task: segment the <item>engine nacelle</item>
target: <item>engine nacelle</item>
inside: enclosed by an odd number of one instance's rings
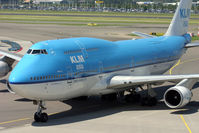
[[[167,106],[171,108],[180,108],[184,106],[190,102],[192,96],[192,92],[187,88],[183,86],[177,86],[173,87],[167,90],[164,95],[164,101]]]
[[[0,61],[0,77],[6,76],[7,74],[10,70],[10,68],[6,62],[2,61]]]

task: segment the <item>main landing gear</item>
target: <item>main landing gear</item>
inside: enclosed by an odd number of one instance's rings
[[[147,84],[147,96],[143,97],[140,102],[141,102],[141,105],[144,106],[155,106],[157,104],[157,100],[156,96],[157,94],[156,93],[151,86],[151,84]],[[142,86],[141,89],[143,89]]]
[[[136,88],[132,88],[134,89],[131,89],[128,91],[130,94],[125,95],[125,101],[129,103],[136,103],[140,102],[141,99],[141,95],[137,93]]]
[[[38,101],[40,102],[36,101],[35,103],[35,101],[32,103],[38,105],[38,107],[37,111],[34,115],[34,120],[37,122],[47,122],[48,121],[48,117],[47,113],[42,113],[43,110],[45,110],[47,109],[43,106],[45,106],[45,102],[43,101]]]
[[[143,106],[155,106],[157,103],[156,94],[154,90],[153,89],[150,84],[147,84],[147,95],[143,97],[141,97],[141,95],[137,93],[137,91],[138,87],[137,89],[135,88],[129,90],[129,92],[130,94],[125,95],[125,101],[129,103],[137,103],[141,102],[139,103]],[[145,90],[141,87],[143,86],[139,86],[140,89],[144,91]]]

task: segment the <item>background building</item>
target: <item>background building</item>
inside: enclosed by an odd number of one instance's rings
[[[0,9],[14,9],[39,10],[49,10],[76,11],[89,11],[108,12],[142,12],[163,13],[172,13],[175,11],[177,4],[180,0],[0,0]],[[193,0],[192,14],[193,13],[199,13],[199,0]]]

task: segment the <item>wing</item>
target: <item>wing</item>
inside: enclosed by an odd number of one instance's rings
[[[0,54],[4,56],[8,57],[17,61],[20,61],[23,56],[23,55],[18,54],[14,53],[12,53],[2,50],[0,50]]]
[[[199,47],[199,42],[192,42],[194,43],[189,43],[184,47],[187,48]]]
[[[108,88],[118,89],[121,88],[129,87],[138,85],[149,84],[155,84],[167,82],[175,82],[185,79],[197,79],[195,80],[199,79],[199,74],[195,74],[191,75],[161,75],[157,76],[159,75],[151,76],[116,76],[112,77],[108,86]]]
[[[131,32],[134,34],[141,37],[146,38],[154,38],[158,36],[155,36],[144,33],[138,32],[134,31],[136,32]]]

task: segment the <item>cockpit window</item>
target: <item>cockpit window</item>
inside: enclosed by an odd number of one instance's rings
[[[30,54],[32,51],[32,49],[29,49],[27,52],[27,54]]]
[[[41,52],[41,50],[34,50],[33,49],[32,54],[40,54]]]
[[[43,54],[47,54],[47,52],[44,48],[44,50],[41,50],[42,55]]]
[[[41,53],[44,54],[44,52],[45,51],[41,50]]]
[[[39,50],[29,49],[27,52],[27,54],[48,54],[46,50],[44,49]]]
[[[44,54],[48,54],[46,50],[42,50],[44,51]]]

